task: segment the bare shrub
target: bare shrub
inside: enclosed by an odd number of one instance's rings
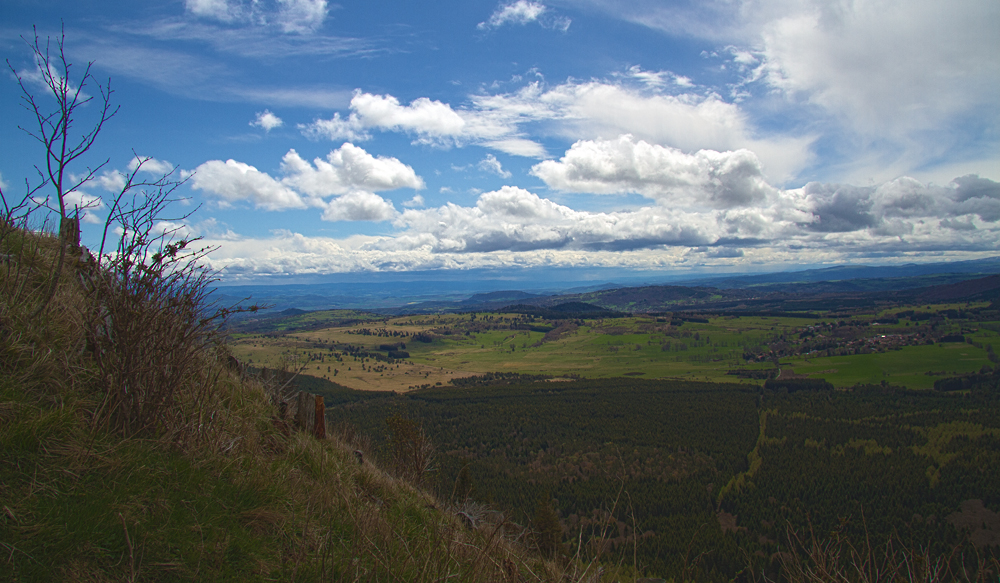
[[[422,426],[416,421],[398,416],[393,416],[386,420],[390,433],[391,464],[397,475],[417,485],[422,484],[425,475],[432,469],[435,450],[433,445],[425,433]]]

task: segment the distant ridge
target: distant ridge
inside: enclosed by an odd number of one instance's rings
[[[934,286],[921,289],[916,297],[922,301],[946,301],[980,299],[985,300],[997,300],[1000,296],[1000,275],[994,275],[985,278],[970,280],[954,284]]]
[[[882,266],[850,265],[795,271],[745,275],[696,278],[676,282],[677,285],[696,286],[708,286],[724,289],[736,289],[776,283],[801,283],[834,282],[859,279],[882,280],[898,278],[912,278],[940,274],[986,275],[993,274],[1000,274],[1000,256],[982,259],[964,261]]]
[[[541,297],[540,295],[517,290],[506,290],[484,293],[478,293],[463,301],[462,304],[474,304],[498,302],[505,302],[518,301],[532,298]]]
[[[522,304],[505,306],[496,311],[507,313],[516,313],[553,319],[566,318],[594,318],[620,316],[622,313],[591,304],[571,301],[549,306],[542,306]]]

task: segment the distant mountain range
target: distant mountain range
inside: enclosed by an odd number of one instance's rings
[[[215,296],[221,304],[229,305],[247,299],[271,306],[270,314],[276,315],[285,310],[357,309],[389,313],[427,313],[498,309],[512,305],[549,307],[570,302],[582,302],[604,309],[631,312],[666,311],[683,309],[728,310],[802,310],[823,309],[835,300],[845,306],[861,306],[926,297],[928,301],[950,301],[973,296],[988,298],[995,293],[995,275],[1000,275],[1000,257],[986,259],[943,263],[884,266],[847,266],[735,276],[731,274],[680,280],[663,275],[649,277],[650,281],[628,285],[612,282],[585,282],[569,279],[560,290],[557,276],[549,279],[541,289],[539,282],[529,278],[499,277],[493,272],[487,280],[467,272],[467,280],[455,280],[452,276],[407,274],[394,278],[379,273],[371,283],[355,282],[311,284],[219,286]]]
[[[899,286],[924,287],[921,277],[938,276],[948,276],[952,279],[961,280],[989,274],[1000,274],[1000,256],[985,259],[943,263],[895,265],[887,266],[839,266],[809,270],[746,275],[733,277],[728,275],[674,282],[678,285],[709,286],[722,289],[745,288],[778,283],[843,282],[849,280],[868,280],[873,281],[894,280],[885,284],[887,289]]]

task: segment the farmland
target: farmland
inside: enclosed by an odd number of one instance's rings
[[[590,378],[630,377],[760,383],[763,378],[823,378],[837,387],[886,383],[913,389],[931,389],[938,378],[973,373],[991,363],[990,348],[1000,340],[1000,323],[979,316],[995,317],[986,304],[938,304],[843,317],[818,314],[767,316],[684,314],[559,319],[504,312],[387,317],[362,312],[334,310],[293,315],[269,321],[267,327],[232,333],[232,349],[237,358],[254,367],[300,369],[302,373],[356,389],[405,391],[424,386],[448,385],[453,379],[495,372]]]

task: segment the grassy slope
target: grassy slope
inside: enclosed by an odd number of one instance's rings
[[[56,242],[50,237],[7,232],[0,240],[6,258],[0,268],[0,580],[33,581],[314,580],[437,580],[447,578],[470,581],[554,580],[566,575],[565,568],[536,558],[506,536],[520,531],[500,522],[485,522],[466,528],[446,505],[367,462],[359,466],[351,446],[335,438],[322,440],[290,430],[280,421],[264,384],[226,369],[226,347],[210,343],[204,345],[191,386],[176,387],[172,416],[153,430],[128,437],[113,429],[100,410],[107,402],[107,382],[99,376],[83,332],[90,306],[102,298],[83,298],[73,265],[66,271],[54,302],[40,316],[31,317],[41,287],[49,280]]]

